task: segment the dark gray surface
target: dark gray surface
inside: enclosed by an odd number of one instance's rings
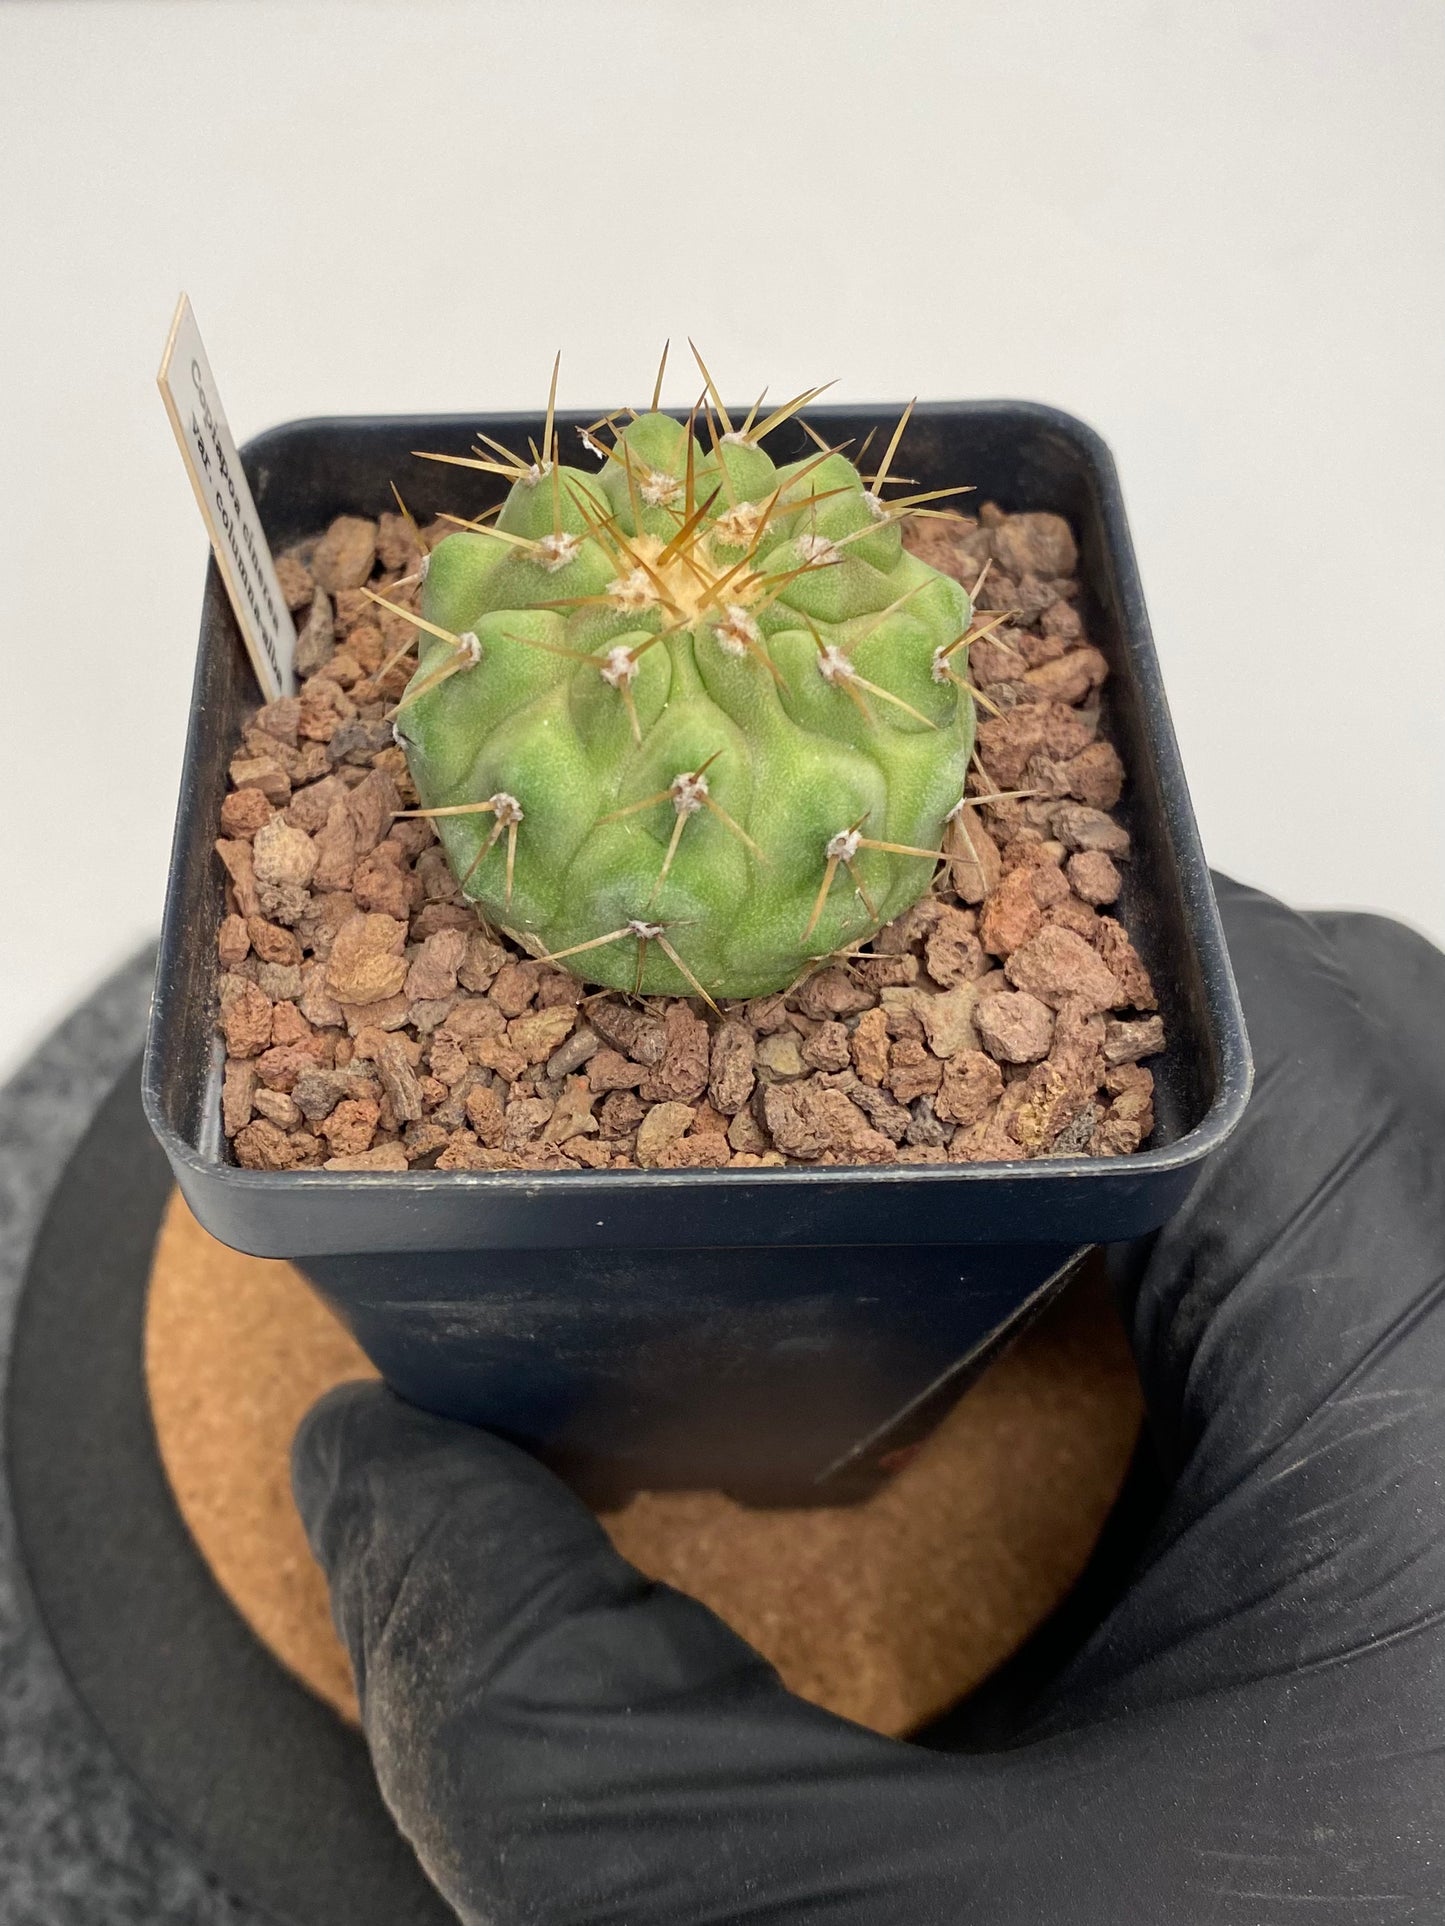
[[[67,1678],[113,1751],[195,1856],[234,1894],[286,1926],[455,1926],[454,1917],[427,1882],[383,1805],[361,1736],[274,1661],[215,1582],[175,1505],[157,1448],[144,1375],[145,1309],[152,1252],[171,1189],[170,1169],[141,1112],[138,1058],[125,1066],[68,1162],[33,1245],[11,1339],[5,1453],[17,1550],[38,1618]]]
[[[263,1916],[224,1892],[171,1835],[79,1707],[40,1629],[17,1567],[8,1487],[0,1484],[0,1922],[8,1926],[148,1926],[263,1926]],[[7,1372],[19,1285],[52,1188],[109,1087],[142,1043],[154,963],[152,951],[127,964],[49,1039],[0,1093],[0,1386]]]

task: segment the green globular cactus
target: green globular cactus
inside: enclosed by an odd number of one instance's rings
[[[563,466],[551,426],[530,463],[488,443],[470,464],[512,480],[496,521],[466,524],[431,551],[422,596],[419,664],[394,718],[417,790],[465,893],[494,925],[588,981],[630,991],[739,998],[786,988],[818,957],[857,947],[929,888],[947,819],[960,803],[974,739],[974,704],[960,672],[972,609],[965,590],[903,549],[900,524],[923,498],[881,497],[897,435],[870,483],[836,450],[777,466],[761,444],[809,396],[734,428],[721,403],[705,449],[694,428],[656,409],[583,436],[602,471]]]

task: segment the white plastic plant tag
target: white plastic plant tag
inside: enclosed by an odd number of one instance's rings
[[[158,374],[158,383],[206,525],[216,559],[264,697],[269,700],[294,693],[295,628],[278,582],[272,557],[218,393],[187,295],[180,296]]]

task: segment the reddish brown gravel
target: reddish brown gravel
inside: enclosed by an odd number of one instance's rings
[[[227,1044],[222,1123],[238,1163],[261,1170],[756,1168],[779,1165],[929,1163],[1132,1152],[1153,1128],[1153,1077],[1142,1061],[1166,1044],[1153,986],[1115,908],[1131,843],[1114,815],[1127,773],[1101,726],[1100,690],[1108,670],[1080,615],[1076,544],[1066,521],[1050,513],[1009,515],[986,503],[977,518],[916,520],[905,537],[912,550],[972,588],[987,563],[980,608],[1018,613],[971,650],[971,673],[984,697],[969,804],[947,829],[948,858],[930,895],[877,935],[870,955],[825,963],[787,993],[723,1005],[720,1019],[698,1002],[600,992],[519,952],[463,900],[428,823],[395,814],[417,801],[388,717],[413,668],[409,625],[366,599],[364,585],[405,604],[417,595],[418,536],[402,516],[346,517],[279,559],[278,575],[298,625],[300,693],[254,714],[235,749],[215,847],[227,881],[218,938],[218,1026]],[[1017,788],[1029,795],[989,804],[986,795]]]

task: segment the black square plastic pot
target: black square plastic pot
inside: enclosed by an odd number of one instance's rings
[[[1112,458],[1098,436],[1076,420],[1040,405],[935,403],[915,410],[903,452],[921,488],[968,482],[1008,510],[1050,509],[1067,515],[1079,540],[1087,631],[1108,658],[1107,721],[1130,775],[1121,814],[1133,841],[1122,912],[1159,991],[1169,1048],[1155,1063],[1157,1124],[1149,1148],[1133,1156],[965,1165],[681,1171],[260,1173],[233,1164],[221,1131],[216,941],[224,879],[213,849],[230,758],[258,694],[216,569],[210,568],[145,1070],[145,1109],[193,1213],[219,1240],[251,1254],[294,1259],[338,1311],[384,1376],[411,1401],[509,1434],[600,1496],[636,1487],[719,1486],[762,1501],[851,1495],[928,1422],[1008,1334],[1040,1306],[1088,1245],[1144,1235],[1170,1217],[1245,1105],[1251,1069],[1239,1005],[1168,714]],[[321,530],[339,513],[375,515],[394,481],[422,520],[443,508],[473,513],[497,497],[484,477],[414,459],[417,447],[465,454],[479,424],[473,417],[307,420],[268,431],[242,451],[264,525],[276,549]],[[897,417],[884,408],[813,410],[817,427],[836,443]],[[541,433],[540,417],[500,416],[479,425],[514,446]],[[564,449],[586,416],[561,420]]]

